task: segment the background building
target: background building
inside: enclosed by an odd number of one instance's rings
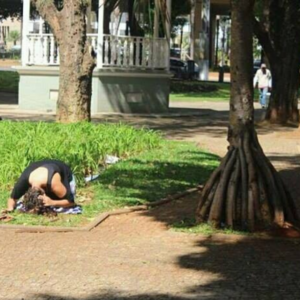
[[[0,47],[4,48],[7,50],[11,49],[11,47],[15,45],[13,44],[20,45],[21,43],[21,32],[22,30],[21,21],[20,21],[16,19],[9,19],[11,18],[4,20],[0,21]],[[14,31],[18,32],[20,37],[17,41],[9,40],[10,34],[10,33]]]

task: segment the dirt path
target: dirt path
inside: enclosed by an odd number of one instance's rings
[[[40,234],[22,233],[0,230],[0,299],[8,300],[13,299],[91,300],[101,299],[105,300],[170,299],[176,300],[195,299],[298,299],[300,295],[300,255],[300,245],[297,241],[258,240],[254,241],[244,237],[210,237],[176,232],[169,229],[170,224],[192,216],[198,201],[198,195],[145,212],[112,217],[90,233],[46,233]],[[223,156],[227,146],[226,139],[227,113],[225,104],[215,104],[189,109],[198,115],[186,117],[162,118],[135,118],[127,116],[98,116],[97,121],[114,122],[121,119],[137,126],[145,125],[163,131],[167,138],[193,140],[201,146]],[[278,133],[265,128],[259,130],[261,142],[268,155],[280,170],[295,195],[299,195],[299,161],[297,132],[280,129]],[[11,112],[7,112],[6,117],[19,117]]]

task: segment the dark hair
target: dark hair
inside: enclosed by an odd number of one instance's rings
[[[38,197],[45,194],[44,190],[40,188],[33,187],[28,189],[23,198],[23,203],[24,209],[27,213],[28,212],[36,214],[41,215],[47,214],[45,215],[51,215],[55,214],[53,210],[49,207],[44,206],[43,201]]]

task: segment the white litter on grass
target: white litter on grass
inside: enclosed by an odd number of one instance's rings
[[[115,156],[110,155],[106,155],[105,159],[105,163],[108,164],[114,164],[118,162],[121,159]],[[95,180],[101,175],[99,174],[93,174],[91,175],[90,175],[86,177],[85,178],[85,182],[87,183]],[[99,171],[102,173],[105,169],[106,168],[99,168]]]
[[[85,182],[87,183],[92,181],[96,179],[101,175],[99,174],[95,174],[85,177]]]
[[[108,164],[114,164],[116,163],[121,159],[115,156],[110,155],[106,155],[105,159],[105,163]]]

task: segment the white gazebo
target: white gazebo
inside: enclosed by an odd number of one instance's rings
[[[164,38],[158,37],[159,19],[159,12],[156,8],[156,13],[153,37],[147,37],[129,36],[117,34],[104,34],[104,0],[99,0],[99,10],[97,14],[90,11],[87,16],[88,28],[88,39],[94,51],[97,55],[97,66],[94,71],[93,78],[92,113],[111,112],[138,113],[159,113],[168,111],[170,78],[169,67],[170,52],[169,48],[170,26],[166,23],[167,31]],[[59,76],[59,51],[53,35],[42,18],[30,19],[30,0],[23,0],[22,64],[22,66],[17,68],[20,75],[19,92],[19,107],[24,110],[55,111],[58,94]],[[167,0],[168,14],[171,15],[171,0]],[[98,13],[98,20],[94,19]]]

